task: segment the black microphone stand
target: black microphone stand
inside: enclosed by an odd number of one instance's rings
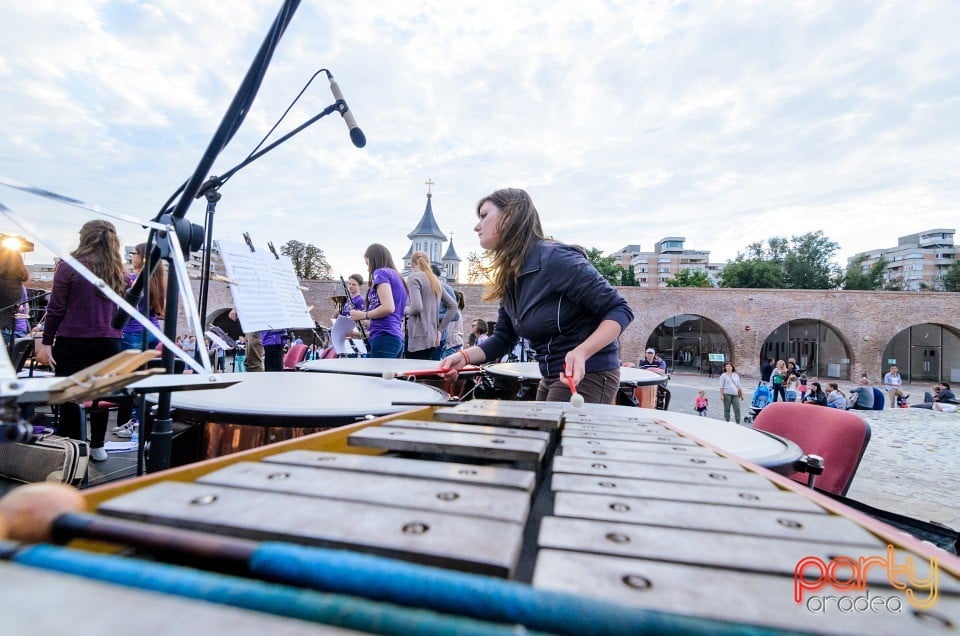
[[[206,325],[212,250],[213,222],[217,204],[222,196],[218,190],[237,172],[294,136],[320,119],[334,112],[338,112],[339,101],[327,107],[318,114],[265,147],[251,155],[219,177],[213,175],[205,182],[196,196],[197,200],[202,197],[207,198],[206,214],[204,227],[205,237],[205,245],[202,253],[201,276],[199,295],[199,312],[201,325]]]

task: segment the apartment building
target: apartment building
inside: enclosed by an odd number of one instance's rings
[[[887,261],[883,276],[884,288],[901,289],[905,291],[916,291],[928,289],[938,291],[944,291],[943,279],[947,269],[957,260],[957,250],[954,244],[955,229],[939,228],[899,237],[897,247],[877,249],[859,253],[848,259],[848,266],[862,256],[867,256],[860,267],[865,273],[881,258]]]
[[[711,263],[709,259],[710,251],[685,249],[685,237],[673,236],[664,238],[655,244],[653,251],[643,251],[640,245],[628,245],[613,254],[619,265],[625,269],[632,264],[639,287],[667,287],[666,282],[681,270],[704,271],[714,287],[718,285],[725,263]]]

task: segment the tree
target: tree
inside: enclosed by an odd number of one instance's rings
[[[468,282],[473,283],[477,283],[488,284],[492,282],[490,275],[488,259],[485,255],[477,252],[470,252],[467,257],[468,271]]]
[[[692,270],[688,268],[683,268],[676,273],[673,277],[665,281],[668,287],[711,287],[712,285],[706,272],[702,270]]]
[[[955,260],[946,271],[943,278],[943,282],[945,291],[960,292],[960,260]]]
[[[777,263],[759,258],[746,258],[743,254],[739,254],[733,262],[728,262],[723,271],[721,277],[720,287],[731,288],[783,288],[783,275],[782,266]]]
[[[311,244],[307,244],[294,240],[290,240],[280,248],[280,253],[291,258],[297,276],[301,279],[313,280],[325,278],[330,278],[331,268],[322,250]]]
[[[883,274],[888,261],[881,257],[877,262],[873,264],[867,272],[863,272],[863,265],[869,256],[862,254],[852,261],[847,268],[843,278],[843,288],[849,290],[878,290],[882,288],[883,284]]]
[[[783,259],[784,287],[794,289],[834,289],[842,279],[840,268],[831,261],[839,248],[839,244],[826,237],[820,229],[800,236],[792,237]]]
[[[734,261],[728,263],[722,275],[721,287],[812,289],[831,289],[837,287],[843,280],[840,268],[831,261],[840,245],[830,240],[819,230],[788,239],[781,237],[768,238],[766,246],[761,242],[755,242],[748,245],[745,253],[740,253]]]
[[[639,283],[636,276],[634,265],[630,265],[625,271],[620,282],[620,286],[638,286]]]
[[[619,285],[624,269],[618,265],[616,257],[612,256],[603,256],[602,251],[595,248],[591,248],[586,251],[586,257],[602,276],[612,285]]]

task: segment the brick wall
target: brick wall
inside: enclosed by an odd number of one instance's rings
[[[820,320],[830,325],[839,333],[850,353],[852,379],[865,372],[874,378],[881,376],[880,359],[886,346],[898,333],[911,326],[924,323],[941,324],[960,334],[960,293],[942,293],[796,290],[768,290],[679,288],[649,289],[632,287],[619,289],[634,310],[635,320],[621,336],[622,357],[626,360],[638,360],[650,335],[659,324],[678,314],[700,315],[718,324],[732,343],[734,361],[743,366],[746,375],[753,373],[763,343],[772,331],[784,323],[798,319]],[[304,281],[306,303],[313,306],[313,318],[322,324],[329,324],[335,307],[329,297],[343,294],[339,281]],[[491,320],[497,316],[497,305],[481,301],[482,286],[463,284],[453,286],[465,295],[465,324],[475,317]],[[232,307],[229,291],[222,283],[212,283],[208,300],[208,314],[212,319]],[[193,281],[195,294],[200,283]]]

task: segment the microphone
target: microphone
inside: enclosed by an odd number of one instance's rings
[[[357,124],[343,97],[343,95],[333,76],[328,71],[328,77],[331,91],[337,103],[337,108],[344,120],[349,130],[351,141],[358,148],[363,148],[366,144],[366,139],[364,134]]]

